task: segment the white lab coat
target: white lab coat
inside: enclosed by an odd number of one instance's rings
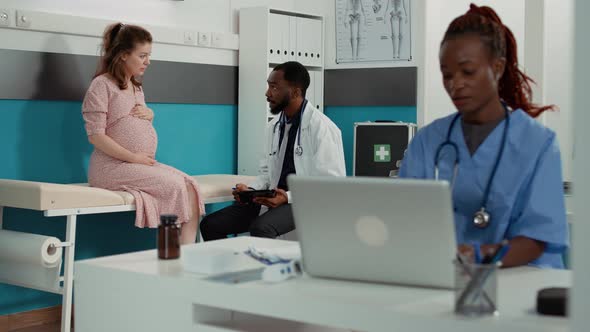
[[[300,157],[295,153],[298,143],[299,130],[295,142],[293,151],[296,174],[312,176],[318,175],[346,176],[342,138],[340,129],[325,115],[313,107],[312,103],[307,103],[300,123],[301,145],[303,152]],[[248,185],[255,189],[273,189],[277,186],[281,173],[283,162],[279,152],[279,138],[280,132],[278,123],[280,116],[276,116],[268,125],[267,129],[266,150],[265,156],[260,163],[259,175],[254,183]],[[291,193],[287,192],[289,203],[291,203]],[[285,139],[282,144],[287,144]]]

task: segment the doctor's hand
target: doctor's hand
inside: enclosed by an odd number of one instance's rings
[[[234,198],[236,201],[241,203],[239,197],[238,192],[251,190],[247,185],[242,183],[237,183],[239,184],[236,184],[235,188],[232,192],[232,194]]]
[[[140,104],[136,104],[132,109],[130,113],[133,116],[142,119],[150,121],[152,121],[154,117],[154,113],[151,109],[144,105]]]
[[[264,205],[270,208],[275,208],[277,207],[288,203],[288,198],[287,194],[284,190],[280,189],[276,188],[278,189],[275,189],[276,193],[275,197],[269,198],[264,197],[260,197],[254,198],[253,202],[261,205]]]

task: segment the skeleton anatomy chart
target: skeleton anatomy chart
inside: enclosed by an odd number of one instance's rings
[[[336,59],[338,63],[349,62],[374,61],[411,60],[411,15],[410,4],[412,0],[336,0],[336,32],[337,52]]]

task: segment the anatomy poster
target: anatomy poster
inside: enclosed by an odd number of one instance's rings
[[[403,60],[407,61],[411,59],[411,0],[336,0],[336,29],[337,63],[371,61],[394,61]]]

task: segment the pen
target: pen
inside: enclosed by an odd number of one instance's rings
[[[506,254],[509,248],[509,244],[508,240],[503,240],[498,248],[490,255],[486,255],[483,259],[481,263],[484,264],[496,263],[502,259]]]
[[[494,258],[491,263],[495,263],[503,261],[502,260],[510,249],[510,245],[507,244],[503,246],[502,247],[498,253]]]
[[[464,263],[462,255],[461,255],[458,251],[456,255],[456,260],[462,265],[460,266],[464,266]]]
[[[477,243],[473,243],[472,245],[474,253],[474,262],[477,264],[481,264],[482,262],[481,253],[481,249],[479,244]]]
[[[472,279],[465,291],[462,295],[466,295],[461,297],[461,304],[468,302],[475,302],[479,297],[483,287],[487,279],[493,271],[492,269],[488,269],[480,271],[475,275],[472,276]],[[503,240],[500,246],[495,250],[493,254],[485,256],[481,262],[481,264],[488,265],[497,265],[497,267],[501,266],[501,261],[509,250],[509,240]],[[471,301],[466,300],[471,294],[472,298]]]
[[[457,261],[461,267],[464,273],[465,273],[472,279],[471,282],[475,281],[473,279],[474,275],[473,275],[471,270],[466,266],[463,259],[459,253],[456,256]],[[458,306],[463,306],[469,294],[467,291],[467,289],[473,286],[469,285],[468,284],[465,290],[461,295],[457,303]],[[488,304],[491,307],[495,309],[495,304],[490,298],[486,292],[482,290],[482,294],[484,298],[484,299]]]

